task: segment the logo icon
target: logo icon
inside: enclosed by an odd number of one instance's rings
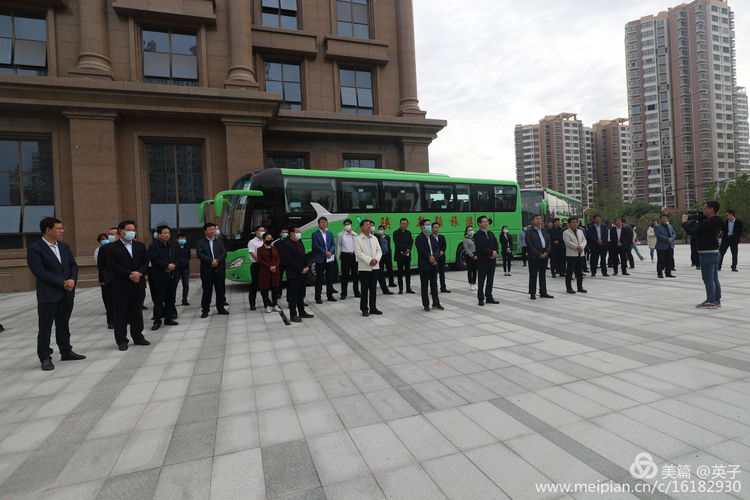
[[[658,474],[658,468],[651,455],[646,452],[640,452],[635,458],[630,467],[630,474],[636,479],[652,479]]]

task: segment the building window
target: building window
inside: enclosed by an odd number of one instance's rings
[[[165,84],[183,86],[198,86],[197,37],[193,34],[176,33],[169,31],[143,30],[143,51],[144,83]]]
[[[151,228],[164,224],[171,228],[192,229],[201,227],[202,221],[198,221],[198,207],[204,198],[202,164],[202,145],[194,144],[160,144],[147,144],[147,150],[150,179],[150,216]]]
[[[343,113],[372,115],[374,110],[372,87],[372,73],[369,71],[364,71],[348,69],[340,69],[341,107]]]
[[[50,140],[0,140],[0,249],[15,249],[22,248],[39,237],[39,223],[42,218],[54,215],[54,199],[52,165],[52,152]]]
[[[266,168],[275,168],[298,169],[305,169],[307,168],[305,156],[296,154],[292,155],[284,154],[268,154]]]
[[[0,13],[0,73],[45,76],[47,75],[47,54],[46,31],[46,20],[42,17],[33,17],[8,13]]]
[[[369,27],[369,9],[368,0],[337,0],[337,32],[339,35],[366,39],[370,38]]]
[[[277,62],[265,61],[265,83],[267,92],[282,94],[282,98],[281,109],[301,110],[302,106],[300,68],[300,64],[293,64]]]
[[[262,0],[262,26],[296,30],[299,28],[298,23],[298,13],[297,0]]]
[[[379,157],[375,156],[344,156],[344,168],[354,167],[359,168],[379,168]]]

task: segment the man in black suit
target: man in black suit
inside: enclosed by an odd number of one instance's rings
[[[587,245],[590,249],[590,271],[593,278],[596,274],[597,268],[600,267],[602,276],[608,276],[606,259],[608,250],[607,244],[608,236],[608,230],[602,222],[600,215],[594,215],[593,219],[593,223],[589,225],[586,231]]]
[[[203,289],[201,304],[202,313],[201,318],[208,317],[214,289],[216,294],[216,305],[218,314],[224,315],[229,314],[225,307],[226,302],[225,295],[225,261],[227,254],[222,240],[216,236],[217,226],[212,222],[206,222],[203,227],[205,238],[200,238],[196,244],[196,254],[200,262],[200,275]]]
[[[413,238],[411,233],[408,229],[408,221],[405,217],[400,220],[400,226],[398,230],[394,231],[393,236],[393,240],[395,248],[394,255],[397,265],[397,274],[399,294],[403,294],[403,283],[404,277],[406,282],[406,294],[412,294],[416,293],[411,288],[410,274],[411,256],[411,251],[413,244]]]
[[[615,224],[610,230],[610,241],[612,246],[613,262],[613,274],[618,275],[618,265],[622,268],[622,275],[629,275],[628,270],[628,252],[633,242],[633,233],[631,228],[627,225],[623,223],[622,218],[618,217],[615,220]]]
[[[27,262],[30,270],[36,278],[36,287],[39,330],[37,340],[37,351],[42,370],[48,371],[54,369],[51,359],[53,351],[49,346],[52,326],[54,322],[56,342],[61,355],[61,360],[78,360],[86,358],[74,352],[70,343],[69,319],[73,309],[76,282],[78,278],[78,267],[69,246],[61,241],[64,234],[64,228],[61,221],[52,217],[46,217],[40,221],[41,239],[28,246],[27,253]]]
[[[164,224],[156,227],[157,239],[149,248],[148,254],[151,264],[150,273],[151,271],[154,300],[154,322],[151,330],[155,331],[161,327],[163,318],[166,325],[178,325],[176,305],[176,291],[179,279],[177,268],[180,259],[179,250],[170,240],[171,236],[170,228]]]
[[[540,297],[547,298],[554,298],[547,293],[546,284],[546,270],[551,248],[551,240],[548,232],[542,223],[542,218],[539,214],[532,217],[532,226],[527,230],[526,239],[529,266],[529,292],[531,300],[536,300],[537,278],[539,283],[539,287]]]
[[[119,350],[124,351],[128,349],[127,326],[130,325],[130,335],[135,345],[150,345],[143,335],[143,317],[142,308],[145,297],[145,282],[148,269],[148,254],[146,246],[141,242],[135,240],[136,234],[136,226],[133,220],[124,220],[117,225],[121,238],[110,244],[106,256],[106,270],[111,278],[113,297],[114,325],[114,334]]]
[[[105,308],[108,329],[114,329],[111,280],[106,271],[106,254],[110,244],[116,241],[119,236],[119,231],[117,227],[111,227],[107,234],[107,239],[108,243],[101,246],[97,249],[95,258],[97,265],[98,277],[100,284],[102,294],[102,298]]]
[[[451,293],[451,291],[447,289],[445,279],[446,258],[447,244],[446,238],[439,233],[442,225],[438,222],[434,222],[432,225],[432,232],[437,240],[438,246],[438,273],[440,285],[440,293]]]
[[[436,236],[431,230],[433,226],[427,218],[420,221],[422,232],[416,237],[415,244],[418,256],[418,268],[420,276],[422,303],[425,311],[430,311],[430,305],[428,293],[428,287],[432,300],[432,308],[442,310],[444,309],[439,300],[438,292],[437,279],[439,264],[439,244]]]
[[[727,252],[727,249],[731,249],[732,259],[731,271],[738,272],[737,266],[738,260],[738,245],[743,232],[743,225],[742,221],[736,218],[733,210],[726,210],[727,219],[723,225],[723,234],[720,249],[721,256],[719,263],[718,270],[721,270],[725,253]]]
[[[287,239],[278,241],[276,245],[279,251],[281,263],[284,267],[286,271],[287,281],[287,299],[290,311],[290,321],[298,323],[302,321],[302,318],[313,318],[314,315],[306,312],[304,302],[306,291],[305,284],[306,276],[309,270],[303,242],[301,240],[301,231],[299,227],[291,227]]]
[[[480,230],[474,235],[473,239],[476,247],[475,254],[477,258],[477,268],[478,282],[477,293],[479,306],[484,306],[485,302],[491,304],[498,304],[499,302],[493,298],[493,289],[497,255],[499,249],[498,242],[494,234],[488,230],[490,221],[486,216],[482,215],[477,220]]]
[[[563,239],[563,234],[564,230],[561,226],[559,218],[554,218],[552,222],[552,228],[547,230],[551,240],[550,259],[550,268],[552,277],[554,278],[559,274],[561,278],[565,276],[566,258],[566,251]]]

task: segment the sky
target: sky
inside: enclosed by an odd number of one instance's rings
[[[576,113],[587,127],[600,120],[627,117],[624,45],[624,27],[627,22],[679,5],[679,0],[478,0],[457,2],[448,0],[413,0],[414,8],[419,102],[428,117],[449,121],[430,147],[430,171],[453,174],[460,169],[462,176],[515,180],[514,125],[537,123],[542,117],[567,112]],[[735,15],[737,66],[737,85],[750,87],[750,0],[728,0]]]

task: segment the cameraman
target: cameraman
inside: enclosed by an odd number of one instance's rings
[[[720,257],[718,237],[723,225],[722,219],[717,215],[720,205],[718,201],[709,201],[704,204],[702,213],[698,219],[690,221],[687,214],[682,216],[683,227],[689,233],[696,238],[702,277],[706,290],[707,296],[706,300],[696,306],[697,308],[714,309],[721,307],[721,290],[718,275],[718,266]]]

